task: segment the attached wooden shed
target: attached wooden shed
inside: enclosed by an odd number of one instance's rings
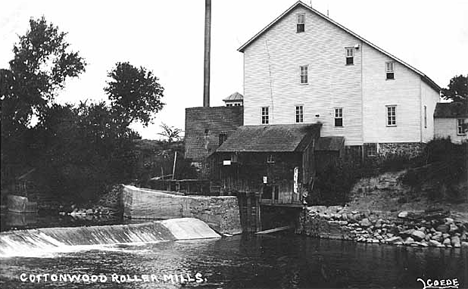
[[[263,198],[269,199],[274,202],[287,204],[294,203],[299,203],[301,187],[310,182],[315,173],[314,148],[316,142],[320,135],[321,124],[289,124],[287,125],[267,125],[241,126],[216,150],[211,159],[213,163],[212,178],[218,180],[222,188],[227,191],[252,192],[263,192]]]
[[[345,138],[340,136],[338,137],[323,137],[319,138],[316,144],[315,149],[315,162],[317,171],[322,171],[328,166],[336,164],[339,160],[343,158],[345,153]]]

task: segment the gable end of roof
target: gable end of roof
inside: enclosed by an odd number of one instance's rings
[[[239,52],[244,52],[247,47],[263,34],[265,33],[272,27],[281,19],[295,9],[296,7],[301,6],[306,9],[324,19],[342,30],[355,37],[361,41],[399,63],[406,67],[420,76],[422,81],[423,81],[440,94],[441,87],[426,75],[417,69],[400,59],[379,47],[357,34],[325,15],[311,7],[300,1],[298,1],[289,8],[278,17],[251,38],[238,49]]]

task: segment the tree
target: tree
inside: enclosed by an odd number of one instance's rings
[[[29,28],[24,36],[20,36],[18,42],[13,46],[14,57],[10,62],[10,68],[0,70],[1,129],[2,157],[2,166],[21,165],[28,161],[27,155],[28,145],[27,136],[31,119],[34,114],[41,119],[45,112],[53,102],[56,91],[64,87],[66,79],[77,76],[85,70],[86,63],[77,52],[70,51],[69,45],[65,40],[66,33],[60,32],[58,27],[48,23],[44,17],[37,19],[31,19]]]
[[[455,101],[464,101],[468,100],[468,73],[466,76],[462,75],[454,76],[450,81],[448,88],[443,88],[442,91],[442,96],[446,99],[447,99]]]
[[[135,132],[120,123],[118,117],[111,112],[111,108],[104,102],[94,103],[82,102],[77,105],[67,105],[52,104],[43,115],[43,121],[30,130],[33,136],[31,141],[37,149],[35,159],[37,167],[41,167],[41,171],[45,173],[43,178],[49,186],[51,191],[58,195],[80,201],[91,200],[98,197],[104,191],[106,186],[117,183],[126,182],[131,179],[134,160],[133,151],[133,140],[139,137]]]
[[[166,142],[171,143],[175,141],[180,141],[181,139],[181,135],[182,131],[181,129],[170,126],[164,123],[163,123],[159,126],[161,127],[163,131],[159,133],[158,134],[164,137]]]
[[[123,120],[129,124],[134,121],[139,121],[146,126],[154,119],[154,115],[163,108],[164,104],[161,100],[164,89],[158,82],[159,79],[151,72],[142,67],[138,68],[127,62],[120,62],[116,64],[116,67],[107,75],[112,79],[106,83],[108,86],[104,89],[110,99],[113,110],[121,116]]]
[[[28,116],[32,115],[35,110],[39,115],[43,110],[54,98],[56,90],[63,88],[67,78],[76,77],[81,73],[85,71],[86,62],[79,56],[78,52],[74,52],[69,49],[70,44],[65,41],[66,33],[59,31],[58,27],[48,23],[44,17],[36,20],[30,19],[30,27],[24,36],[20,36],[19,41],[13,48],[14,58],[10,62],[10,69],[15,78],[17,83],[15,87],[18,88],[14,92],[15,96],[22,99],[24,107],[27,111]]]

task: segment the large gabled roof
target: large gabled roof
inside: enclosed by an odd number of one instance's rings
[[[313,138],[317,138],[320,133],[321,124],[287,124],[283,125],[258,125],[240,126],[215,152],[298,152],[303,151],[312,140]]]
[[[355,37],[371,47],[391,58],[414,72],[419,75],[423,81],[427,83],[430,87],[439,92],[442,89],[435,82],[426,75],[417,69],[405,62],[384,50],[367,40],[352,31],[316,10],[300,1],[298,1],[294,4],[269,24],[240,47],[237,51],[244,52],[247,47],[251,44],[258,38],[265,33],[271,28],[280,20],[285,16],[296,8],[296,7],[301,6],[341,29]]]

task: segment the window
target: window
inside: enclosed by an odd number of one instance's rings
[[[307,84],[308,82],[308,67],[307,65],[305,66],[300,66],[300,83],[303,84]]]
[[[221,132],[219,135],[219,145],[222,145],[227,139],[227,133],[225,132]]]
[[[387,126],[396,126],[396,105],[390,105],[392,106],[387,106]]]
[[[303,106],[301,105],[295,107],[296,119],[296,123],[302,123],[303,121]]]
[[[297,17],[297,33],[300,33],[305,31],[305,14],[298,14]]]
[[[227,106],[228,107],[230,107],[234,105],[232,103],[228,103]]]
[[[270,164],[274,164],[275,162],[273,155],[269,155],[267,158],[267,163]]]
[[[393,80],[394,78],[394,62],[386,62],[386,79],[389,80]]]
[[[365,151],[365,155],[368,157],[372,157],[377,156],[377,143],[368,143],[364,144]]]
[[[346,65],[353,65],[354,63],[354,49],[351,47],[347,47],[346,50]]]
[[[457,135],[465,135],[466,133],[466,126],[465,119],[457,119]]]
[[[334,117],[335,123],[335,127],[343,127],[343,109],[341,108],[335,108],[335,119]]]
[[[269,124],[269,107],[262,107],[262,111],[261,118],[262,124]]]
[[[424,127],[427,128],[427,106],[424,106]]]

